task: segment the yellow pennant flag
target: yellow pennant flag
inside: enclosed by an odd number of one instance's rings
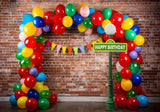
[[[100,38],[95,41],[98,41],[98,43],[103,43],[103,39],[101,38]]]
[[[52,43],[51,48],[51,52],[56,46],[56,44]]]
[[[96,43],[97,43],[97,41],[93,41],[92,44],[92,45]]]
[[[63,54],[65,54],[67,46],[66,48],[66,46],[62,46],[62,50]]]

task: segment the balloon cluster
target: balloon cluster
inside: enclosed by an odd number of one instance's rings
[[[143,107],[147,106],[148,101],[144,94],[140,85],[142,79],[139,74],[140,74],[140,65],[143,61],[142,55],[137,54],[142,51],[142,46],[145,40],[143,36],[139,35],[140,29],[136,24],[135,26],[133,19],[116,11],[109,8],[105,8],[101,11],[96,11],[92,8],[91,8],[86,4],[81,4],[79,7],[77,13],[74,4],[67,4],[66,6],[59,4],[54,11],[48,11],[44,13],[42,8],[36,7],[32,10],[32,14],[25,14],[19,28],[21,33],[20,33],[19,37],[21,41],[18,44],[19,51],[16,54],[17,59],[19,59],[21,68],[19,69],[19,73],[21,77],[21,84],[17,82],[14,86],[15,95],[12,95],[10,99],[11,103],[17,105],[21,108],[26,108],[29,110],[34,110],[38,107],[42,109],[46,109],[49,107],[49,103],[54,103],[57,98],[54,94],[50,95],[49,90],[47,86],[43,85],[44,80],[46,79],[46,75],[42,72],[44,67],[41,64],[43,60],[41,53],[43,52],[44,48],[43,42],[45,42],[45,39],[41,32],[47,32],[51,31],[57,34],[63,34],[66,29],[77,28],[79,32],[85,32],[86,36],[92,34],[93,29],[96,28],[98,33],[103,35],[104,42],[109,39],[109,33],[113,33],[112,30],[116,29],[112,38],[114,41],[122,43],[127,43],[128,51],[126,52],[121,52],[118,63],[116,65],[118,71],[115,76],[117,81],[115,88],[116,94],[115,103],[117,107],[123,107],[127,106],[128,108],[133,110],[138,109],[139,106]],[[113,26],[109,28],[108,26]]]

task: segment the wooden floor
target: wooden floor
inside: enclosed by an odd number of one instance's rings
[[[35,112],[108,112],[105,109],[105,103],[101,103],[85,102],[86,103],[80,102],[81,103],[73,102],[62,102],[64,103],[58,102],[60,103],[56,103],[50,106],[51,107],[47,110],[38,110]],[[17,106],[13,106],[8,102],[0,102],[0,112],[27,112],[27,110],[18,109],[18,107]],[[136,111],[141,112],[160,112],[160,103],[150,103],[148,107],[146,108],[141,108],[138,110]],[[121,109],[116,108],[116,111],[111,111],[114,112],[136,112],[134,111],[128,110],[127,108]]]

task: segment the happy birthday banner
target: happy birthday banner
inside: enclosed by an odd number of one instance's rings
[[[55,43],[48,40],[46,40],[45,47],[47,47],[51,45],[51,50],[52,52],[55,48],[56,49],[58,54],[59,52],[62,48],[62,53],[65,54],[66,54],[67,49],[70,56],[71,55],[73,50],[74,52],[74,54],[77,55],[78,51],[79,48],[84,55],[85,53],[85,47],[86,47],[91,51],[93,50],[91,48],[93,44],[98,43],[103,43],[103,39],[102,38],[98,38],[98,39],[94,41],[90,44],[78,46],[72,47],[63,46],[58,44],[55,44]]]

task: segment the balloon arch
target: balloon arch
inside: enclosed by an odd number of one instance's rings
[[[140,29],[136,24],[135,26],[133,19],[129,18],[129,17],[109,8],[105,8],[101,11],[96,11],[92,8],[91,8],[86,4],[80,4],[77,13],[74,4],[67,4],[66,6],[59,4],[54,11],[48,11],[44,13],[42,8],[36,7],[32,10],[32,14],[24,14],[23,18],[19,28],[21,32],[19,36],[20,42],[18,43],[18,47],[19,51],[17,51],[16,56],[17,59],[21,61],[19,63],[20,67],[19,70],[19,74],[21,78],[20,83],[14,84],[13,89],[15,94],[11,95],[10,100],[11,104],[16,105],[22,109],[26,108],[27,110],[32,111],[36,110],[37,108],[44,109],[48,109],[51,104],[57,102],[57,95],[49,93],[49,89],[44,83],[46,76],[43,72],[43,66],[41,65],[43,58],[41,54],[44,50],[44,45],[45,39],[41,32],[47,32],[51,31],[57,34],[63,34],[66,29],[77,28],[79,32],[85,32],[85,34],[89,35],[92,33],[92,29],[97,28],[97,32],[100,34],[103,34],[103,41],[108,41],[109,37],[106,33],[109,29],[105,28],[108,24],[112,24],[117,29],[112,38],[112,39],[120,43],[127,43],[128,52],[120,52],[119,60],[116,65],[118,71],[115,75],[116,82],[115,87],[116,96],[115,99],[115,105],[120,108],[128,107],[129,109],[134,110],[138,109],[140,107],[144,107],[148,105],[148,100],[145,96],[144,92],[142,92],[142,88],[140,85],[142,79],[139,74],[141,73],[140,69],[140,65],[143,61],[142,56],[138,54],[142,51],[142,46],[144,43],[144,36],[139,35]]]

